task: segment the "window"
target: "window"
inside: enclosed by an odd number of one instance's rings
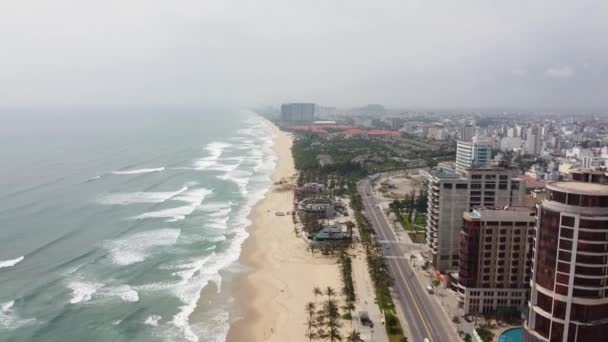
[[[508,180],[508,176],[506,175],[500,175],[499,178],[501,180]]]
[[[480,183],[472,183],[471,185],[471,189],[480,189],[482,188]]]
[[[513,181],[512,181],[511,185],[511,189],[514,190],[519,190],[519,182]]]
[[[444,189],[452,189],[452,184],[450,183],[444,183],[443,186]]]
[[[490,183],[485,183],[485,184],[484,188],[487,189],[495,189],[496,185],[497,184],[492,182]]]
[[[466,184],[456,184],[456,189],[468,189],[468,185]]]
[[[473,179],[481,179],[482,177],[482,175],[474,174],[470,177]]]
[[[570,227],[574,227],[574,223],[575,221],[574,217],[568,216],[563,215],[561,219],[561,225],[564,226]]]

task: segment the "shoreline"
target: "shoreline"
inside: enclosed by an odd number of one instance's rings
[[[276,187],[275,182],[286,180],[291,184],[295,184],[296,172],[291,152],[293,139],[291,135],[278,129],[274,124],[268,122],[273,128],[274,151],[277,157],[276,165],[271,177],[271,185],[264,197],[254,207],[250,215],[251,224],[247,229],[249,236],[244,242],[238,262],[248,270],[237,275],[231,288],[240,317],[232,318],[226,339],[227,342],[258,341],[306,341],[304,325],[306,318],[304,307],[307,302],[314,301],[313,289],[316,285],[322,288],[331,286],[338,291],[341,287],[339,268],[335,260],[311,255],[305,242],[293,232],[295,227],[291,215],[279,216],[275,215],[276,211],[285,212],[293,210],[293,190]]]

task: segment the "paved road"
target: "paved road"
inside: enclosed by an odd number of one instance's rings
[[[393,286],[396,297],[398,312],[401,320],[406,320],[412,342],[423,342],[426,337],[431,342],[443,342],[460,341],[456,331],[435,299],[431,297],[416,279],[412,269],[407,260],[403,258],[405,254],[402,243],[384,243],[384,252],[388,266],[394,280]],[[372,192],[370,180],[366,179],[358,183],[358,190],[361,195],[366,216],[372,224],[379,240],[388,241],[397,241],[396,235],[383,212],[378,206]]]

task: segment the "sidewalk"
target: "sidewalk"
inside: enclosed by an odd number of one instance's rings
[[[353,312],[352,322],[353,328],[361,333],[361,336],[364,341],[383,342],[388,342],[388,337],[385,328],[381,323],[383,319],[383,315],[375,301],[375,294],[373,284],[369,274],[365,257],[365,252],[360,244],[353,250],[355,254],[352,258],[353,279],[355,288],[356,298],[355,309]],[[359,316],[359,311],[366,311],[374,325],[373,330],[368,326],[364,326],[360,323]]]

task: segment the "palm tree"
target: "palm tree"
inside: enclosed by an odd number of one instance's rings
[[[327,331],[327,336],[330,340],[331,342],[338,341],[342,341],[342,337],[339,331],[338,326],[330,326],[329,329],[328,333]]]
[[[310,319],[307,319],[307,324],[306,322],[307,327],[307,331],[305,334],[305,335],[309,340],[311,342],[319,336],[313,329],[315,326],[314,322]]]
[[[308,302],[305,307],[305,309],[308,315],[311,320],[315,312],[315,303],[311,302]]]
[[[364,341],[361,337],[361,333],[353,329],[352,331],[347,337],[346,341],[349,342],[364,342]]]
[[[328,286],[325,291],[325,293],[328,297],[328,300],[331,300],[331,296],[335,295],[336,293],[334,289],[332,287]]]
[[[310,339],[308,340],[311,341],[318,336],[317,335],[313,330],[315,326],[315,324],[313,320],[315,312],[315,303],[311,302],[308,302],[305,307],[305,309],[308,315],[307,321],[306,323],[307,327],[307,331],[305,335],[305,336]]]
[[[317,297],[318,295],[322,295],[323,294],[321,289],[318,287],[314,287],[313,291],[314,293],[315,298],[315,302],[317,301]]]

